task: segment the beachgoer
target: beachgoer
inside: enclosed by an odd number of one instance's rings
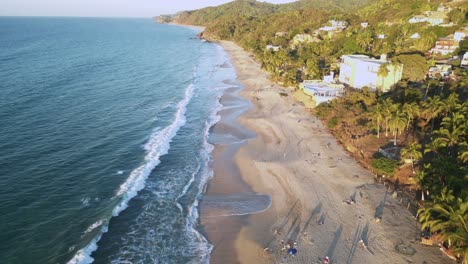
[[[323,260],[324,264],[330,264],[330,258],[327,256],[325,256]]]
[[[285,245],[284,240],[282,240],[280,241],[281,251],[282,251],[286,249],[286,243]]]
[[[293,256],[297,254],[297,249],[293,247],[289,249],[288,248],[288,253],[289,255],[293,255]]]

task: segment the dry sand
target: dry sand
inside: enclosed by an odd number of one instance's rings
[[[229,55],[237,73],[238,80],[244,87],[240,94],[252,102],[252,107],[238,118],[238,122],[256,133],[256,137],[248,137],[246,144],[217,144],[214,153],[214,178],[209,184],[206,195],[201,204],[201,223],[208,238],[214,246],[211,263],[281,263],[286,253],[281,247],[280,240],[296,242],[297,255],[288,259],[286,263],[322,263],[323,256],[329,256],[333,263],[450,263],[437,248],[424,246],[418,243],[419,229],[415,219],[383,185],[375,184],[373,176],[352,158],[326,129],[323,124],[300,104],[293,100],[291,91],[271,82],[266,74],[247,52],[231,42],[220,42]],[[252,193],[269,194],[272,201],[269,209],[260,213],[241,216],[220,216],[205,208],[207,203],[227,195]],[[354,197],[355,204],[347,204],[342,201]],[[375,217],[381,216],[383,221],[375,222]],[[288,97],[280,96],[280,92],[288,93]],[[221,124],[213,129],[224,129]],[[367,245],[368,250],[363,246],[360,239]],[[397,252],[397,247],[406,254]],[[323,221],[321,225],[316,222]]]

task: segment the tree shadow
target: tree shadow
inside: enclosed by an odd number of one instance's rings
[[[357,193],[355,190],[354,192],[350,197],[353,202],[356,202],[356,197]]]
[[[325,218],[326,214],[324,212],[320,217],[318,221],[317,220],[317,224],[322,225],[325,223]]]
[[[351,263],[355,253],[357,247],[360,239],[361,227],[361,223],[359,223],[357,228],[354,234],[351,246],[350,252],[347,259],[346,263],[350,264]]]
[[[369,242],[369,221],[368,221],[362,231],[361,235],[361,239],[367,246]]]
[[[312,220],[315,216],[316,215],[320,213],[322,207],[322,203],[320,202],[312,211],[310,216],[306,222],[302,230],[302,232],[306,231],[307,228]]]
[[[340,226],[337,230],[334,235],[334,238],[329,247],[327,251],[326,256],[328,256],[331,260],[333,256],[333,255],[338,243],[339,239],[340,239],[343,228],[343,227],[341,224]]]
[[[287,223],[288,222],[291,215],[299,200],[297,199],[290,209],[288,213],[285,217],[283,221],[278,227],[279,228],[275,228],[275,230],[274,234],[270,240],[266,243],[265,248],[269,248],[271,243],[275,240],[276,236],[281,233],[281,231]]]
[[[291,225],[286,233],[286,235],[284,236],[289,237],[289,235],[290,235],[292,231],[295,227],[300,225],[300,222],[298,223],[300,216],[297,216],[293,221]]]
[[[296,242],[297,240],[297,238],[300,232],[300,224],[297,224],[293,231],[290,234],[288,238],[288,241],[292,242]]]
[[[374,219],[382,219],[384,209],[388,193],[388,192],[386,189],[384,198],[376,208],[374,217],[376,218]]]

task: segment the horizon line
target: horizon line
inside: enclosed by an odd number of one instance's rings
[[[117,18],[125,18],[130,19],[134,18],[145,19],[151,19],[159,15],[149,16],[84,16],[64,15],[1,15],[0,13],[0,18],[4,18],[9,17],[11,18],[16,17],[20,17],[39,18],[110,18],[108,19]]]

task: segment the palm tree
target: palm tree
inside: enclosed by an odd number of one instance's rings
[[[466,133],[467,129],[466,124],[467,122],[464,115],[461,113],[454,113],[452,117],[444,117],[441,123],[441,128],[435,132],[436,137],[433,141],[438,145],[442,147],[447,147],[450,156],[456,156],[456,152],[455,149],[459,142],[461,138],[466,138]]]
[[[419,106],[415,103],[414,102],[412,103],[403,105],[403,111],[406,117],[407,121],[406,128],[409,129],[410,125],[410,124],[414,119],[415,117],[419,116],[419,110],[420,112]]]
[[[443,102],[441,101],[439,96],[433,96],[435,97],[430,97],[428,100],[423,102],[423,108],[424,106],[423,115],[425,116],[426,120],[431,120],[431,134],[432,134],[434,127],[435,119],[443,112],[444,106]]]
[[[413,174],[415,173],[414,166],[414,160],[418,160],[418,159],[422,158],[421,147],[421,145],[416,142],[412,142],[407,148],[403,148],[401,151],[401,154],[402,158],[410,158],[411,160],[412,170]]]
[[[454,253],[460,258],[461,258],[464,264],[468,264],[468,202],[459,197],[460,198],[455,198],[451,191],[444,187],[440,196],[432,203],[428,203],[426,207],[419,209],[418,213],[420,222],[422,223],[421,229],[430,228],[431,232],[440,232],[443,240],[448,243],[448,247],[453,249]]]
[[[377,75],[379,78],[380,76],[382,80],[380,88],[382,90],[384,89],[385,79],[388,75],[390,71],[389,71],[387,67],[387,63],[384,63],[380,65],[378,71],[377,70]]]
[[[406,122],[405,114],[397,107],[397,109],[393,112],[391,117],[389,121],[389,125],[392,130],[393,130],[394,138],[394,144],[396,147],[397,143],[397,135],[402,133],[400,132],[405,129],[406,124],[407,120]]]
[[[444,107],[443,111],[445,115],[449,115],[455,111],[456,111],[462,107],[459,102],[459,97],[457,93],[451,93],[443,102]]]
[[[385,136],[388,137],[388,123],[389,119],[391,116],[393,111],[396,107],[396,106],[390,98],[386,98],[382,103],[382,114],[385,120]]]
[[[361,32],[357,35],[356,40],[357,44],[365,51],[367,51],[369,46],[370,46],[373,41],[373,39],[372,32],[369,30],[365,30],[367,31]]]
[[[383,120],[382,106],[379,104],[378,104],[371,110],[370,114],[370,118],[376,122],[377,136],[378,139],[380,136],[380,125],[382,118]]]

